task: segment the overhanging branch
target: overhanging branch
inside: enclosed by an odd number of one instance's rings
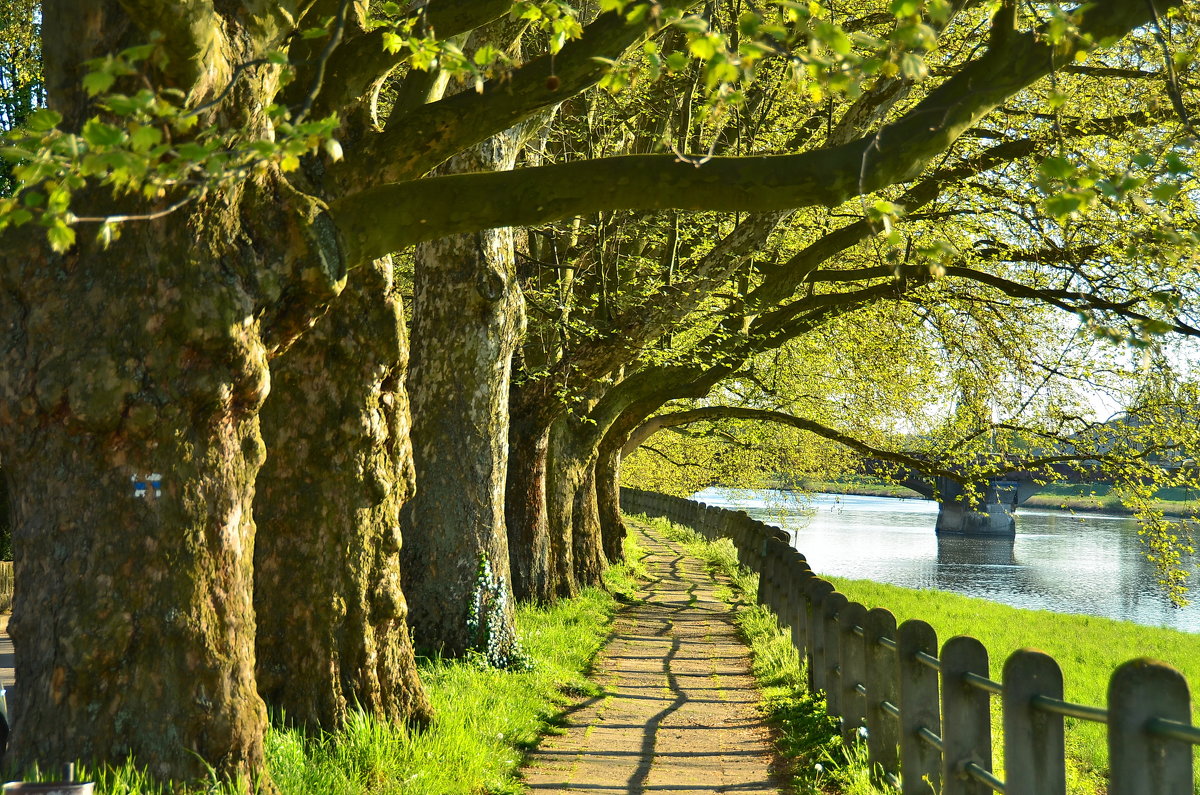
[[[331,207],[343,230],[352,259],[358,263],[423,240],[484,228],[533,225],[580,214],[619,209],[657,210],[670,209],[769,212],[816,205],[835,206],[849,198],[912,178],[996,106],[1090,46],[1081,35],[1050,45],[1042,31],[1011,35],[944,83],[909,112],[871,136],[821,151],[777,156],[714,158],[697,167],[670,155],[635,155],[495,173],[466,174],[382,185],[343,197]],[[436,162],[442,155],[502,130],[555,99],[536,96],[538,88],[527,85],[530,94],[502,96],[499,90],[477,97],[474,105],[455,112],[452,126],[468,126],[486,98],[496,104],[501,119],[485,119],[487,126],[467,142],[448,131],[452,120],[441,115],[440,127],[407,129],[403,140],[435,141],[416,152],[376,152],[385,164],[379,180],[393,179],[417,162]],[[1138,0],[1105,0],[1090,7],[1080,23],[1080,33],[1097,42],[1120,36],[1148,20],[1147,7]]]

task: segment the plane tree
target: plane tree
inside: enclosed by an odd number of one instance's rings
[[[277,698],[305,705],[315,721],[335,721],[353,698],[386,716],[423,715],[399,584],[398,510],[409,492],[410,448],[402,374],[405,342],[387,256],[413,244],[496,227],[528,226],[599,212],[677,210],[777,213],[841,203],[919,177],[991,112],[1034,83],[1151,21],[1155,8],[1130,0],[1111,0],[1041,20],[997,14],[986,47],[963,54],[961,66],[888,116],[851,124],[827,145],[692,161],[667,152],[583,159],[515,169],[427,176],[432,168],[613,75],[611,63],[674,21],[720,85],[743,75],[721,39],[693,18],[655,3],[606,2],[595,20],[578,29],[557,5],[443,1],[416,9],[336,0],[232,3],[46,0],[42,33],[47,102],[8,143],[19,190],[0,202],[0,263],[0,453],[12,492],[18,590],[11,626],[23,696],[10,750],[14,764],[137,760],[164,778],[261,776],[265,712],[256,672],[309,669],[299,656],[325,663],[319,681]],[[918,78],[922,62],[903,37],[923,33],[920,6],[903,3],[886,10],[901,38],[851,41],[835,24],[785,4],[744,20],[763,50],[798,66],[805,85],[848,90],[871,68],[888,80]],[[517,65],[491,50],[485,58],[460,59],[447,39],[489,23],[514,9],[543,23],[552,51]],[[382,115],[376,89],[397,68],[416,86],[433,57],[480,87]],[[632,347],[594,354],[595,373],[608,373],[662,335],[675,318],[669,309],[624,334]],[[319,626],[327,619],[334,632],[307,635],[303,652],[275,643],[255,652],[256,627]],[[829,311],[809,305],[800,313],[756,307],[763,333],[781,334],[821,320]],[[331,527],[284,522],[313,504],[283,488],[299,472]],[[259,502],[255,487],[268,452],[275,459]],[[285,577],[286,556],[314,575],[307,580]],[[896,290],[882,274],[858,298]],[[592,410],[609,416],[623,402],[604,395]]]

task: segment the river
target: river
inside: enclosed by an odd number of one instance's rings
[[[1156,585],[1153,567],[1143,555],[1132,518],[1122,516],[1018,509],[1015,538],[939,537],[934,534],[937,504],[927,500],[827,494],[799,495],[778,490],[712,489],[701,491],[692,498],[712,505],[745,511],[757,519],[785,528],[816,573],[918,588],[950,591],[1023,608],[1092,615],[1200,633],[1200,595],[1186,608],[1174,608]],[[1192,573],[1192,584],[1200,588],[1200,574]]]

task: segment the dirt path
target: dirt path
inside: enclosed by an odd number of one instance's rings
[[[625,607],[616,617],[613,636],[596,661],[594,679],[606,693],[579,706],[569,715],[565,733],[544,739],[524,773],[530,793],[728,793],[780,793],[770,767],[773,759],[768,732],[755,708],[759,695],[749,669],[749,653],[732,622],[732,610],[713,595],[717,587],[700,561],[687,556],[673,544],[648,534],[644,526],[627,522],[649,554],[646,562],[652,578],[640,595],[646,602]]]

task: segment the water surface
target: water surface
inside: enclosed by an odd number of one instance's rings
[[[825,494],[799,496],[774,490],[708,489],[692,497],[708,504],[745,511],[755,518],[785,528],[816,573],[919,588],[944,590],[988,599],[1021,608],[1093,615],[1200,633],[1200,603],[1175,609],[1157,587],[1153,567],[1144,557],[1132,518],[1121,516],[1018,509],[1015,538],[939,537],[934,534],[937,504],[928,500]],[[1200,574],[1192,574],[1192,583],[1200,587]]]

